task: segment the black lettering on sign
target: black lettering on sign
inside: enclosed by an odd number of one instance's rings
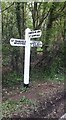
[[[39,36],[41,35],[38,34],[36,35],[32,35],[32,37]]]
[[[40,34],[36,34],[38,35],[31,35],[28,37],[38,37],[36,36],[40,37]]]
[[[41,32],[42,31],[38,30],[37,33]]]
[[[11,40],[11,42],[14,42],[14,40]]]
[[[25,45],[26,43],[26,41],[15,40],[14,44],[20,44]]]
[[[29,32],[29,34],[40,33],[42,31],[40,30],[37,30]]]
[[[29,34],[33,34],[35,32],[29,32]]]
[[[16,44],[16,42],[13,43]]]
[[[35,43],[34,41],[33,46],[36,46],[36,42]]]

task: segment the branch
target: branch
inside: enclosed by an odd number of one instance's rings
[[[35,28],[38,29],[40,27],[44,20],[45,19],[46,19],[49,14],[50,10],[49,10],[46,15],[47,16],[43,16],[41,19],[39,25]]]
[[[59,14],[60,13],[61,13],[65,8],[66,6],[66,2],[65,0],[63,8],[60,10],[60,8],[58,12],[60,12],[58,14],[57,14],[53,17],[53,21],[54,21],[58,18],[62,16],[63,15]]]
[[[41,1],[38,7],[38,10],[40,10],[40,7],[42,3]]]
[[[47,12],[46,14],[44,13],[45,9],[43,11],[39,24],[36,28],[36,29],[40,29],[39,28],[43,22],[48,16],[52,8],[52,5],[51,7]]]
[[[3,12],[10,8],[13,4],[14,6],[14,1],[12,4],[3,10],[1,11]]]

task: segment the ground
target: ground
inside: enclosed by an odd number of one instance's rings
[[[64,94],[64,83],[60,82],[53,82],[49,81],[49,82],[38,81],[34,81],[32,82],[31,82],[28,88],[24,88],[22,83],[16,84],[15,86],[9,87],[3,87],[3,116],[6,117],[6,116],[9,117],[13,117],[11,118],[17,117],[15,118],[20,117],[25,117],[23,118],[28,117],[26,118],[30,117],[34,117],[33,118],[37,117],[42,118],[40,117],[47,118],[59,118],[65,113],[64,108],[64,101],[65,103]],[[4,107],[5,104],[5,109]]]

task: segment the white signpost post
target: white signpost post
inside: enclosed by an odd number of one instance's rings
[[[39,38],[41,35],[41,30],[39,30],[31,31],[28,27],[25,31],[25,40],[23,39],[19,39],[11,38],[10,41],[11,46],[24,46],[25,48],[25,55],[24,68],[24,86],[28,86],[29,84],[29,75],[30,61],[30,47],[42,47],[42,42],[40,41],[33,41],[32,39],[32,41],[29,39],[34,38]]]

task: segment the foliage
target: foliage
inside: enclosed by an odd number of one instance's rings
[[[23,80],[23,76],[19,75],[16,74],[16,72],[12,72],[8,74],[4,74],[2,80],[3,78],[3,86],[5,84],[7,86],[15,86],[13,85],[18,84],[22,82]]]
[[[50,67],[52,68],[48,70],[47,68],[43,73],[43,70],[42,69],[36,70],[32,70],[30,77],[31,75],[30,80],[31,81],[40,81],[38,80],[46,82],[47,81],[53,81],[57,82],[55,81],[59,82],[59,81],[63,82],[65,77],[64,73],[59,71],[59,69],[57,73],[57,69],[56,65]]]
[[[2,49],[0,45],[0,50],[2,50],[2,67],[3,65],[2,73],[3,71],[2,77],[2,81],[3,87],[7,87],[11,88],[16,85],[21,85],[21,87],[19,90],[24,94],[29,88],[22,87],[22,85],[24,77],[23,68],[24,70],[24,49],[21,47],[12,47],[10,44],[10,38],[19,38],[23,39],[25,38],[24,33],[25,35],[25,30],[28,26],[31,30],[34,29],[41,29],[42,33],[42,35],[40,39],[37,40],[41,40],[43,44],[42,48],[31,48],[31,55],[30,82],[40,81],[44,81],[44,82],[48,81],[59,82],[63,82],[65,77],[64,71],[65,73],[64,64],[65,46],[64,42],[66,38],[66,1],[64,2],[20,2],[2,2]],[[19,100],[7,100],[2,103],[2,112],[4,117],[9,117],[11,118],[13,114],[17,115],[17,112],[26,114],[26,113],[31,111],[31,110],[35,109],[36,105],[36,101],[32,101],[32,100],[27,98],[24,96]],[[30,111],[29,110],[28,108],[30,108]],[[33,39],[36,40],[38,39]],[[33,63],[33,67],[32,65]]]
[[[66,7],[66,2],[31,2],[27,3],[21,2],[2,2],[2,40],[3,48],[2,46],[3,58],[3,66],[7,67],[8,65],[12,70],[11,74],[5,73],[3,77],[3,81],[5,81],[8,85],[10,81],[10,85],[14,83],[19,80],[16,80],[19,78],[20,80],[18,81],[21,81],[21,73],[23,78],[22,70],[23,72],[23,64],[21,63],[24,63],[24,49],[23,49],[20,47],[11,47],[9,42],[10,38],[14,37],[15,38],[23,38],[24,40],[24,32],[27,26],[28,27],[31,29],[41,29],[42,31],[42,35],[40,40],[43,42],[43,47],[41,48],[33,48],[31,53],[32,59],[31,57],[32,61],[34,56],[34,62],[36,62],[36,55],[42,53],[43,53],[42,60],[40,58],[42,57],[39,57],[39,58],[41,65],[39,69],[43,72],[37,72],[39,73],[34,72],[31,74],[33,79],[38,79],[42,80],[46,79],[51,76],[51,80],[56,74],[62,74],[63,77],[64,61],[63,62],[64,57],[64,30],[65,32],[64,27],[65,19],[66,15],[64,11],[65,11]],[[59,49],[58,54],[57,53],[55,57],[54,56],[52,53],[53,52],[52,47],[56,47],[55,46],[57,40],[57,45]],[[47,55],[47,59],[48,59],[50,55],[51,58],[51,65],[45,60],[44,55]],[[46,67],[44,67],[44,63],[46,63]],[[57,48],[55,49],[54,50],[54,54],[55,52]],[[18,75],[18,76],[16,75],[17,73]],[[61,47],[58,46],[60,45]],[[38,70],[38,65],[37,68]],[[48,51],[48,55],[47,53]],[[37,69],[36,71],[38,71]]]

